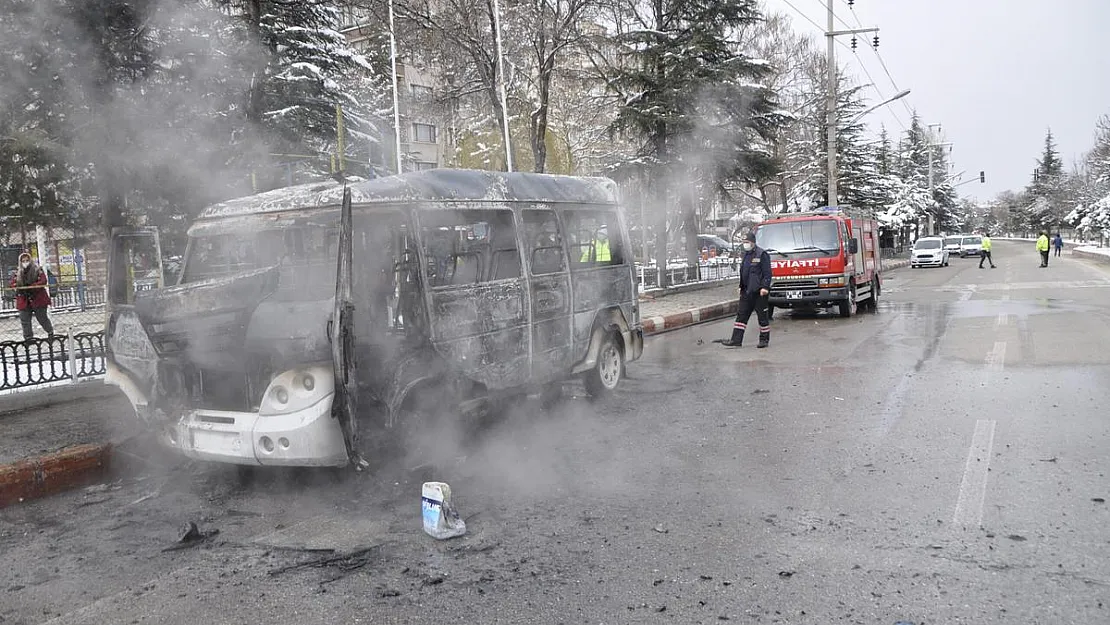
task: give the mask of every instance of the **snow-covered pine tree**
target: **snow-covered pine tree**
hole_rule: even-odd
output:
[[[269,171],[270,176],[256,176],[260,186],[281,186],[304,177],[314,177],[344,168],[361,175],[367,174],[365,165],[359,171],[354,164],[367,162],[371,143],[378,141],[381,135],[375,114],[384,95],[384,80],[374,83],[375,68],[367,58],[353,50],[339,31],[340,12],[335,2],[316,0],[293,2],[273,0],[217,0],[239,21],[252,45],[260,46],[263,56],[256,69],[246,104],[247,119],[263,129],[278,162],[285,166]]]
[[[840,206],[871,212],[881,210],[885,199],[877,183],[878,167],[876,150],[869,146],[864,135],[864,126],[857,118],[866,107],[861,95],[862,87],[849,85],[847,79],[841,74],[837,94],[837,201]],[[822,97],[816,99],[820,104],[814,108],[810,116],[810,123],[818,139],[813,147],[817,150],[812,159],[813,165],[810,191],[812,200],[819,206],[830,206],[828,195],[828,142],[826,129],[827,119],[827,90],[821,90]]]
[[[1030,219],[1030,226],[1036,229],[1049,229],[1058,228],[1066,219],[1067,214],[1072,210],[1069,188],[1070,182],[1058,152],[1052,132],[1050,128],[1046,133],[1042,155],[1037,161],[1037,167],[1033,175],[1033,179],[1027,189],[1029,200],[1028,210]]]

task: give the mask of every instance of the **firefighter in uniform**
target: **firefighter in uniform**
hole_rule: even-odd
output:
[[[743,253],[740,265],[740,298],[737,315],[731,337],[726,340],[718,340],[722,344],[729,347],[741,347],[747,324],[753,311],[756,313],[759,324],[759,337],[758,348],[764,348],[769,345],[770,329],[770,319],[768,311],[768,299],[772,276],[770,256],[767,252],[755,245],[755,232],[749,232],[746,236],[743,245]]]

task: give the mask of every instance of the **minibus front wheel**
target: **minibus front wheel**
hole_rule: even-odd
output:
[[[624,361],[622,349],[614,333],[608,333],[603,339],[599,349],[595,366],[585,374],[584,381],[587,393],[594,398],[602,397],[616,389],[624,375]]]

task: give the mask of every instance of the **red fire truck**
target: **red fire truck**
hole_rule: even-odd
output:
[[[857,306],[875,307],[881,292],[882,267],[879,239],[879,226],[876,220],[841,209],[827,207],[813,212],[776,214],[756,226],[756,244],[771,255],[772,279],[769,301],[770,308],[812,309],[837,307],[841,317],[849,317],[857,313]]]

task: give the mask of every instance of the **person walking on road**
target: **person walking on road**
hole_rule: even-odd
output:
[[[19,312],[24,339],[28,341],[34,338],[32,326],[32,314],[49,337],[54,337],[53,327],[46,310],[51,303],[50,295],[47,290],[47,274],[32,259],[30,253],[24,252],[19,257],[20,266],[10,283],[11,287],[16,290],[16,307]]]
[[[981,239],[982,243],[979,268],[983,268],[983,264],[984,260],[988,261],[991,268],[997,268],[993,263],[991,252],[991,241],[989,237],[989,233],[984,233]]]
[[[1054,256],[1058,257],[1061,256],[1061,253],[1063,245],[1063,241],[1060,233],[1058,232],[1055,236],[1053,242],[1054,252]]]
[[[771,283],[771,263],[769,253],[755,245],[755,235],[754,231],[747,234],[743,243],[743,253],[740,264],[740,282],[739,286],[740,300],[732,334],[729,339],[716,341],[728,347],[740,347],[752,312],[756,313],[759,324],[759,337],[758,348],[768,348],[770,333],[770,321],[768,309],[769,290]]]
[[[1045,231],[1041,231],[1036,243],[1036,248],[1040,254],[1041,258],[1041,268],[1045,268],[1048,266],[1049,258],[1049,239]]]

